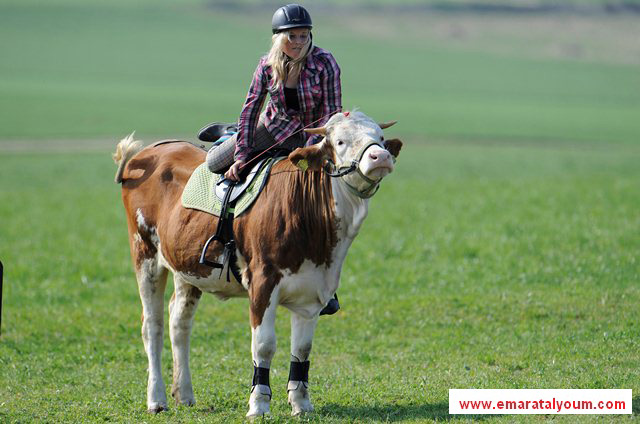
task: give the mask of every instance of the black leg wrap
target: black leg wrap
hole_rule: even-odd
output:
[[[258,367],[254,366],[254,372],[253,377],[252,386],[261,385],[270,386],[269,377],[269,373],[270,369],[266,368]]]
[[[310,361],[300,362],[296,362],[292,361],[290,364],[290,371],[288,381],[300,381],[308,383],[308,374],[310,365]]]

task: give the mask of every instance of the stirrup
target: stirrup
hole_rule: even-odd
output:
[[[237,123],[225,123],[215,122],[210,124],[209,124],[199,130],[198,135],[198,139],[202,141],[209,142],[214,142],[224,135],[228,135],[238,131]]]

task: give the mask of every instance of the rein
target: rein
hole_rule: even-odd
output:
[[[335,110],[310,123],[305,126],[294,132],[287,138],[279,142],[274,144],[257,155],[243,165],[241,166],[239,170],[243,169],[263,155],[272,149],[275,148],[286,141],[290,137],[300,133],[320,121],[336,113],[340,112],[340,110]]]
[[[348,165],[342,164],[338,167],[330,158],[326,158],[326,163],[323,168],[324,172],[329,176],[333,178],[341,178],[349,175],[355,172],[358,177],[367,183],[366,189],[361,190],[343,179],[343,181],[351,193],[360,198],[365,199],[371,198],[378,190],[381,179],[374,180],[364,175],[360,170],[359,166],[366,150],[371,146],[376,145],[386,150],[384,146],[377,142],[370,142],[360,149],[356,159],[352,160]],[[257,155],[240,167],[241,170],[271,150],[283,143],[286,139],[274,144]],[[292,133],[290,137],[300,133],[320,121],[336,113],[340,112],[340,109],[327,114]]]

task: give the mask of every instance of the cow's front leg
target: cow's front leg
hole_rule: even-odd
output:
[[[302,413],[313,411],[313,407],[310,401],[308,387],[309,357],[312,346],[313,337],[318,318],[307,319],[292,311],[291,320],[291,358],[289,380],[287,389],[288,393],[288,401],[292,408],[292,415],[298,415]]]
[[[189,365],[190,335],[194,317],[198,303],[202,293],[198,288],[187,283],[176,275],[174,278],[174,283],[175,291],[169,306],[170,322],[170,335],[172,347],[173,359],[173,374],[172,395],[178,403],[191,406],[195,404]]]
[[[272,359],[276,349],[275,322],[276,310],[278,302],[278,288],[272,288],[271,293],[267,292],[268,288],[262,287],[250,288],[250,311],[252,331],[252,353],[254,368],[254,373],[247,417],[261,416],[270,412],[271,389],[269,382],[269,372]]]

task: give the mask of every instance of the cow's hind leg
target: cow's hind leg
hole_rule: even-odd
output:
[[[261,416],[270,412],[271,390],[269,382],[269,373],[271,362],[276,349],[275,321],[278,298],[279,287],[271,285],[267,277],[268,273],[255,274],[251,281],[249,292],[250,298],[250,312],[252,331],[252,353],[254,368],[254,373],[247,417]]]
[[[292,311],[291,320],[291,360],[289,378],[287,389],[288,393],[288,401],[292,408],[292,415],[298,415],[302,413],[313,411],[313,407],[310,401],[308,386],[309,357],[311,350],[313,337],[318,318],[307,319]]]
[[[174,281],[175,291],[169,305],[170,323],[170,335],[172,347],[173,359],[173,374],[172,395],[178,403],[191,406],[195,404],[195,400],[193,392],[189,363],[190,336],[194,317],[198,303],[202,293],[198,288],[189,284],[178,276],[174,274]]]
[[[140,297],[143,308],[142,336],[148,360],[147,408],[149,412],[156,413],[167,409],[166,390],[161,372],[161,357],[163,346],[164,306],[164,293],[166,285],[167,270],[159,265],[156,257],[152,257],[140,261],[136,271]]]

